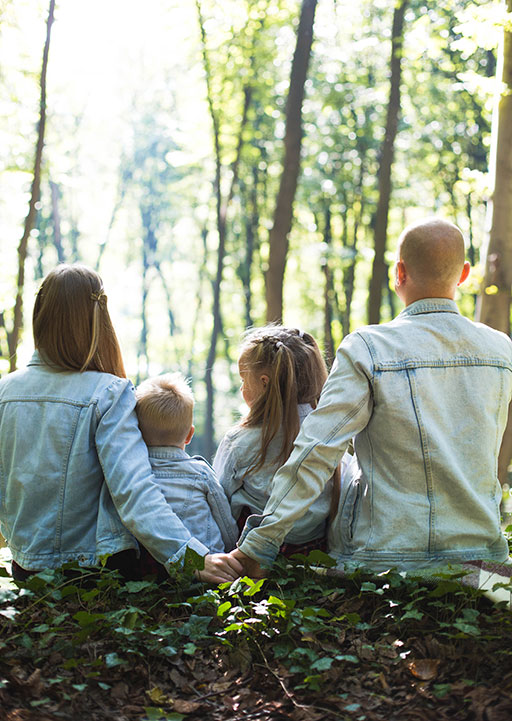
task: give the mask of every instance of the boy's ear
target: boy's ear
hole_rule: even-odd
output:
[[[195,431],[195,427],[196,426],[192,425],[184,441],[185,445],[189,444],[191,441]]]

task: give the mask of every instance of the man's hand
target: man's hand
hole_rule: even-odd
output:
[[[203,581],[217,584],[220,583],[233,581],[240,577],[244,572],[244,568],[240,562],[230,554],[224,553],[217,553],[215,554],[209,554],[204,557],[204,569],[200,571],[195,572],[197,577]]]
[[[237,548],[236,548],[228,554],[235,560],[243,566],[243,574],[251,578],[256,579],[264,578],[267,574],[267,570],[262,568],[259,563],[245,554]]]

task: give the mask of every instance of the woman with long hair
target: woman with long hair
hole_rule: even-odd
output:
[[[239,563],[225,554],[209,554],[207,548],[190,534],[168,505],[152,474],[146,447],[137,424],[134,388],[126,377],[119,345],[107,308],[107,300],[99,274],[82,265],[60,265],[48,274],[37,293],[33,314],[34,354],[27,367],[0,380],[0,529],[12,553],[14,578],[22,580],[31,573],[73,562],[85,567],[96,567],[104,555],[110,555],[109,566],[120,569],[126,577],[137,577],[139,542],[165,567],[181,562],[188,547],[204,557],[203,580],[215,582],[229,581],[237,577],[242,569]]]

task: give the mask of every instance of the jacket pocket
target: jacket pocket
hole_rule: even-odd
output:
[[[352,544],[359,513],[361,493],[361,478],[356,478],[351,481],[343,500],[341,508],[339,512],[340,519],[339,528],[343,547],[350,548]]]

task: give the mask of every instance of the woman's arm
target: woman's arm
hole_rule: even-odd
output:
[[[236,578],[239,564],[225,554],[210,555],[207,548],[197,539],[193,537],[166,501],[160,487],[155,483],[148,457],[147,448],[142,438],[135,413],[135,399],[133,385],[122,379],[114,379],[98,401],[95,440],[99,459],[107,486],[122,522],[159,562],[167,566],[182,561],[186,549],[190,548],[205,558],[205,568],[199,574],[203,581],[220,582]]]

